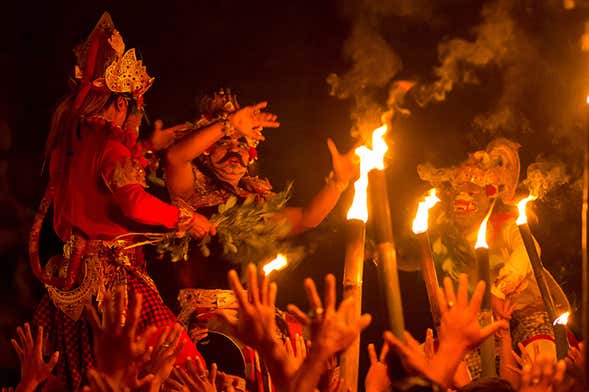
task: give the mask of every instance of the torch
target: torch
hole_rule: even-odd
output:
[[[486,283],[481,309],[481,322],[482,326],[486,326],[492,323],[493,319],[492,315],[490,287],[491,289],[490,275],[489,254],[488,245],[486,239],[487,227],[487,223],[494,206],[495,199],[481,224],[478,232],[477,241],[475,245],[475,255],[478,273],[478,280],[482,280]],[[480,346],[482,372],[481,377],[497,377],[495,359],[496,355],[495,342],[494,336],[490,336]]]
[[[544,267],[539,255],[529,226],[527,222],[527,218],[525,209],[528,201],[535,200],[535,196],[530,195],[522,200],[518,203],[519,216],[516,222],[518,226],[523,242],[527,252],[538,287],[547,311],[549,318],[553,324],[555,338],[557,358],[558,360],[563,359],[568,355],[568,343],[565,326],[560,320],[556,312],[556,308],[552,297],[550,293],[544,272]]]
[[[397,257],[394,243],[386,177],[384,169],[384,156],[388,149],[384,136],[388,127],[384,125],[373,132],[373,149],[376,166],[369,174],[370,192],[370,199],[372,211],[372,218],[374,222],[375,239],[377,246],[379,274],[383,287],[388,310],[389,326],[397,338],[404,340],[404,322],[401,297],[397,267]]]
[[[434,187],[429,191],[429,195],[425,197],[424,201],[419,202],[417,212],[411,229],[418,239],[420,248],[422,265],[422,273],[425,284],[434,326],[437,328],[440,323],[440,311],[437,299],[437,294],[438,282],[434,263],[431,252],[430,240],[428,232],[428,226],[429,210],[441,200],[436,195],[436,191]]]
[[[346,233],[346,246],[343,282],[343,299],[354,297],[354,312],[348,316],[353,320],[359,319],[361,313],[363,273],[365,241],[365,225],[368,218],[367,198],[368,178],[368,173],[377,166],[379,159],[376,155],[379,151],[371,150],[365,146],[360,146],[354,151],[360,159],[360,176],[354,184],[354,196],[352,204],[347,212]],[[358,339],[341,355],[341,374],[347,385],[356,390],[358,382],[358,368],[360,352],[360,340]],[[373,132],[373,141],[382,137],[386,131],[386,126],[384,130],[378,129]]]
[[[288,264],[287,259],[285,255],[279,253],[274,259],[265,264],[262,268],[264,272],[265,275],[267,276],[274,271],[279,271],[285,268]]]

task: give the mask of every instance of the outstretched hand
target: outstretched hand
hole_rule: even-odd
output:
[[[359,159],[355,152],[355,147],[344,153],[340,153],[332,138],[328,138],[327,143],[331,157],[333,172],[335,176],[335,181],[343,187],[348,185],[351,181],[359,177]]]
[[[260,111],[268,106],[268,102],[262,102],[254,105],[244,107],[229,115],[229,119],[232,126],[243,135],[255,140],[263,140],[265,139],[262,133],[263,128],[276,128],[280,126],[280,123],[275,120],[277,120],[277,116],[271,113]]]
[[[25,323],[23,328],[17,326],[17,331],[19,342],[14,339],[10,340],[19,358],[21,365],[21,379],[18,390],[21,391],[33,391],[42,382],[49,377],[51,372],[57,363],[59,356],[59,352],[54,352],[47,363],[43,359],[44,339],[42,326],[38,327],[36,338],[33,337],[29,323]]]

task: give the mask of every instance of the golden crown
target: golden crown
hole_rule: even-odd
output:
[[[105,71],[105,82],[108,89],[113,92],[118,93],[131,93],[136,98],[141,97],[151,86],[155,78],[151,77],[147,74],[146,68],[141,61],[136,59],[135,49],[129,49],[122,57],[112,62]]]

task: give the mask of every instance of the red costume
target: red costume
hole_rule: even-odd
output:
[[[34,321],[48,331],[51,348],[60,352],[57,374],[68,390],[79,390],[87,368],[93,365],[91,331],[82,308],[95,297],[100,305],[103,294],[123,286],[127,294],[141,293],[144,299],[137,333],[152,325],[161,329],[176,322],[176,317],[163,302],[156,287],[145,270],[145,260],[140,247],[131,247],[133,238],[128,234],[145,224],[173,230],[184,217],[177,207],[164,202],[145,192],[145,163],[135,129],[126,130],[88,110],[93,99],[119,94],[129,97],[141,108],[142,95],[152,83],[140,61],[136,60],[133,49],[115,56],[100,69],[97,59],[109,59],[107,42],[116,50],[110,39],[117,34],[109,15],[105,14],[82,49],[88,50],[79,65],[84,67],[84,73],[75,92],[66,103],[72,126],[64,126],[60,138],[50,137],[50,181],[31,234],[31,261],[34,272],[45,284],[48,290],[35,312]],[[52,201],[54,206],[54,230],[65,243],[63,256],[54,256],[42,270],[38,256],[38,239],[42,220]],[[183,360],[186,356],[199,357],[196,349],[184,331],[188,342],[178,360]]]

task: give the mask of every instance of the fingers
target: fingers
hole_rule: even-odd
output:
[[[34,351],[35,357],[41,359],[43,358],[43,328],[42,326],[38,326],[37,335],[35,338]]]
[[[253,104],[253,109],[256,110],[260,110],[266,108],[268,106],[268,102],[267,101],[263,101],[258,103],[254,105]]]
[[[155,131],[159,131],[162,130],[163,126],[163,121],[160,119],[156,119],[154,122],[154,129]]]
[[[468,278],[466,274],[461,274],[459,275],[458,286],[458,292],[457,296],[456,303],[461,309],[466,308],[466,307],[468,303]]]
[[[228,274],[228,282],[230,287],[234,292],[240,308],[245,310],[249,308],[249,302],[247,296],[247,294],[240,281],[236,271],[231,269]]]
[[[368,352],[369,358],[371,365],[376,363],[378,362],[375,349],[374,344],[369,344],[368,347]],[[387,344],[383,345],[386,346],[386,345]]]
[[[126,321],[125,330],[127,337],[133,341],[135,336],[136,329],[139,322],[142,305],[142,295],[139,293],[135,293],[132,297],[130,306],[129,307],[128,317]]]
[[[248,294],[251,299],[254,306],[260,305],[260,300],[258,283],[256,269],[255,265],[250,263],[247,268],[248,268],[247,274]]]
[[[332,158],[337,156],[341,154],[339,152],[337,148],[337,147],[334,142],[330,137],[329,139],[328,137],[327,142],[328,149]]]
[[[217,364],[215,363],[213,363],[209,372],[209,380],[214,386],[217,375]]]
[[[481,328],[480,334],[481,338],[481,341],[485,340],[488,337],[494,334],[499,330],[503,328],[507,328],[508,324],[506,320],[498,320],[500,321],[496,321],[489,325]]]
[[[320,297],[319,296],[314,282],[311,278],[306,278],[304,282],[304,286],[308,301],[311,309],[316,309],[323,308]]]
[[[471,299],[469,306],[470,310],[473,314],[477,314],[480,310],[481,305],[485,290],[486,285],[484,281],[479,281],[476,286]]]
[[[448,303],[456,305],[456,297],[452,281],[449,277],[445,277],[447,278],[444,278],[443,282],[445,297]]]
[[[297,306],[293,304],[289,304],[288,306],[287,304],[287,311],[293,315],[301,324],[305,325],[309,325],[311,322],[310,318]]]
[[[448,311],[448,307],[444,292],[441,287],[437,287],[436,291],[436,295],[438,304],[442,318]]]
[[[389,346],[387,344],[383,344],[379,357],[379,361],[384,363],[388,354],[389,350]]]
[[[324,298],[325,302],[325,310],[327,311],[331,310],[335,310],[336,300],[336,289],[335,276],[332,274],[327,274],[325,278]]]
[[[275,282],[271,282],[269,286],[268,295],[268,306],[273,307],[274,309],[277,296],[277,285]]]

